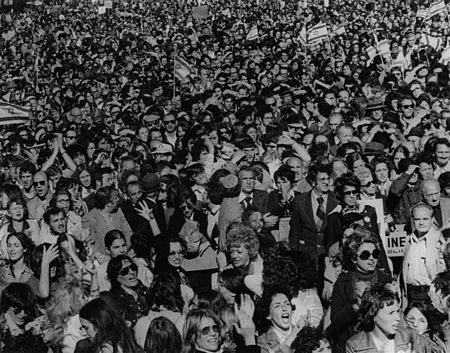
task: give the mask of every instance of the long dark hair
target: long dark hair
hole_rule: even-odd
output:
[[[7,236],[6,243],[8,243],[8,240],[13,236],[17,238],[21,244],[24,250],[24,256],[23,254],[24,259],[24,263],[30,268],[30,261],[31,255],[35,247],[34,243],[33,242],[28,236],[21,232],[15,232],[17,233],[12,233]]]
[[[136,343],[133,335],[127,326],[113,300],[107,297],[99,297],[87,303],[80,311],[79,316],[93,324],[96,330],[96,334],[92,343],[92,352],[99,352],[103,344],[110,344],[113,349],[113,353],[118,353],[121,348],[123,353],[129,353],[142,352],[138,345]]]
[[[427,319],[428,325],[428,332],[431,339],[436,336],[442,340],[444,340],[444,335],[440,325],[443,321],[442,315],[434,308],[432,304],[427,302],[421,301],[412,301],[404,311],[405,318],[409,312],[415,307]]]
[[[155,277],[150,288],[148,292],[147,297],[148,302],[152,308],[152,310],[158,310],[160,306],[161,306],[172,311],[177,311],[182,313],[183,311],[184,302],[181,293],[179,276],[177,276],[172,273],[167,272],[158,275]]]
[[[182,339],[180,334],[177,328],[170,320],[165,317],[158,317],[153,320],[150,325],[147,332],[144,348],[145,348],[145,352],[154,353],[152,352],[165,353],[180,353],[182,349]]]

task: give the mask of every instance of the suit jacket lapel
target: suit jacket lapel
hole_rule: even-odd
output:
[[[310,220],[311,224],[315,227],[313,228],[317,228],[314,216],[314,211],[312,207],[312,193],[310,190],[304,197],[304,209],[307,216]]]

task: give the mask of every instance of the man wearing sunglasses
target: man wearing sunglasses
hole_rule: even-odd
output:
[[[175,115],[172,113],[168,113],[170,114],[166,114],[163,118],[164,140],[172,146],[175,146],[176,142],[178,138],[177,129],[177,123]]]
[[[433,279],[441,272],[446,271],[446,266],[443,255],[446,245],[446,243],[442,233],[433,226],[433,208],[425,203],[420,203],[413,207],[411,212],[414,229],[412,233],[407,236],[405,244],[404,253],[403,268],[402,272],[407,291],[407,297],[409,302],[417,300],[421,300],[430,301],[428,294]]]
[[[38,171],[33,177],[33,185],[36,192],[36,195],[29,201],[27,205],[29,212],[29,217],[39,222],[42,218],[45,211],[48,207],[53,195],[50,189],[47,174],[43,171]]]

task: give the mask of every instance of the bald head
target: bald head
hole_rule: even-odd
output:
[[[295,173],[295,182],[297,182],[303,179],[303,169],[304,165],[302,160],[297,157],[293,156],[288,158],[287,159],[285,164]]]
[[[431,180],[427,180],[423,181],[421,189],[424,197],[424,201],[431,207],[435,207],[439,205],[441,191],[439,182],[435,179],[429,179]]]

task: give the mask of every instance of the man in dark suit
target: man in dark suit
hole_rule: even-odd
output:
[[[142,178],[141,184],[142,192],[142,196],[139,201],[138,204],[141,202],[145,202],[149,208],[153,213],[155,219],[162,234],[166,234],[167,227],[166,225],[164,208],[163,207],[158,199],[159,192],[160,188],[160,181],[159,176],[155,173],[149,173]]]
[[[238,176],[241,183],[241,192],[239,196],[239,203],[241,204],[244,211],[251,206],[259,210],[263,214],[268,213],[268,194],[266,191],[260,190],[255,189],[255,185],[256,177],[255,171],[250,167],[244,167],[239,171]]]
[[[308,177],[310,183],[314,188],[310,191],[296,196],[293,202],[293,210],[290,224],[289,243],[292,250],[303,251],[309,253],[315,260],[317,265],[319,262],[319,258],[323,257],[326,253],[325,245],[327,243],[323,232],[327,222],[327,216],[334,208],[338,206],[338,202],[333,192],[329,191],[330,181],[330,169],[327,165],[310,166]]]

